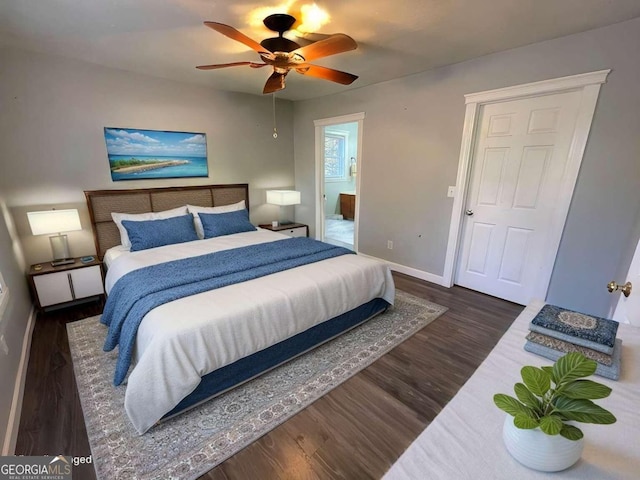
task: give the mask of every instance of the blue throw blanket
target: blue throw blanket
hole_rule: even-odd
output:
[[[125,275],[117,281],[110,293],[100,321],[109,327],[104,349],[111,352],[117,345],[119,349],[114,380],[115,385],[121,384],[128,371],[138,328],[144,316],[153,308],[177,299],[267,275],[287,269],[354,252],[308,238],[291,238],[284,240],[249,246],[167,262],[135,270]]]

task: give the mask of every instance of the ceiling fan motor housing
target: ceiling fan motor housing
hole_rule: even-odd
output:
[[[264,25],[269,29],[273,31],[278,32],[280,35],[286,31],[290,30],[296,20],[293,16],[286,14],[273,14],[266,17],[263,21]]]
[[[283,37],[274,37],[272,38],[268,38],[261,41],[260,44],[270,52],[290,52],[299,48],[300,48],[300,45],[293,41]]]
[[[286,14],[273,14],[266,17],[263,21],[264,25],[269,29],[278,33],[279,37],[268,38],[260,42],[263,47],[272,52],[290,52],[299,48],[300,48],[300,45],[293,41],[283,37],[283,33],[291,29],[296,20],[293,16]]]

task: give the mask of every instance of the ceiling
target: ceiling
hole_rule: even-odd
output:
[[[260,60],[254,51],[204,26],[203,20],[229,24],[258,42],[275,34],[263,26],[250,24],[251,13],[260,8],[268,7],[259,18],[271,13],[288,11],[295,14],[308,0],[258,3],[242,0],[1,0],[0,5],[0,45],[68,57],[119,69],[225,90],[260,95],[271,68],[253,69],[245,66],[209,71],[195,70],[196,65]],[[317,97],[377,83],[492,53],[620,22],[640,16],[640,0],[316,0],[332,19],[317,32],[322,34],[345,33],[354,38],[359,45],[357,50],[317,60],[314,64],[346,71],[360,76],[352,85],[346,86],[290,72],[285,90],[276,93],[277,97],[295,101]]]

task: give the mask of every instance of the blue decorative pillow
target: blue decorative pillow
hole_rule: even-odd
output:
[[[249,222],[249,215],[246,209],[223,213],[213,214],[198,213],[202,222],[204,234],[204,238],[210,238],[237,233],[258,230]]]
[[[192,215],[189,214],[165,219],[142,221],[137,221],[123,220],[122,224],[127,231],[128,236],[131,242],[131,251],[137,251],[166,245],[191,241],[198,239],[195,229]]]

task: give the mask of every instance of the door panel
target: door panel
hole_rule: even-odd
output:
[[[474,213],[465,217],[456,282],[460,285],[526,305],[531,300],[542,262],[549,258],[547,247],[554,210],[565,172],[565,168],[574,132],[580,99],[580,92],[564,93],[484,105],[481,109],[475,139],[466,209]]]
[[[485,157],[482,166],[482,172],[480,180],[477,204],[496,206],[500,196],[500,188],[503,183],[503,179],[504,171],[508,156],[509,150],[505,148],[494,148],[485,150]]]
[[[528,256],[529,240],[533,230],[510,227],[507,230],[505,245],[503,252],[498,279],[520,285],[523,283],[524,261]]]
[[[486,275],[486,269],[491,242],[492,235],[495,225],[479,223],[478,221],[473,224],[473,231],[471,236],[469,261],[468,267],[468,271],[481,275]]]

